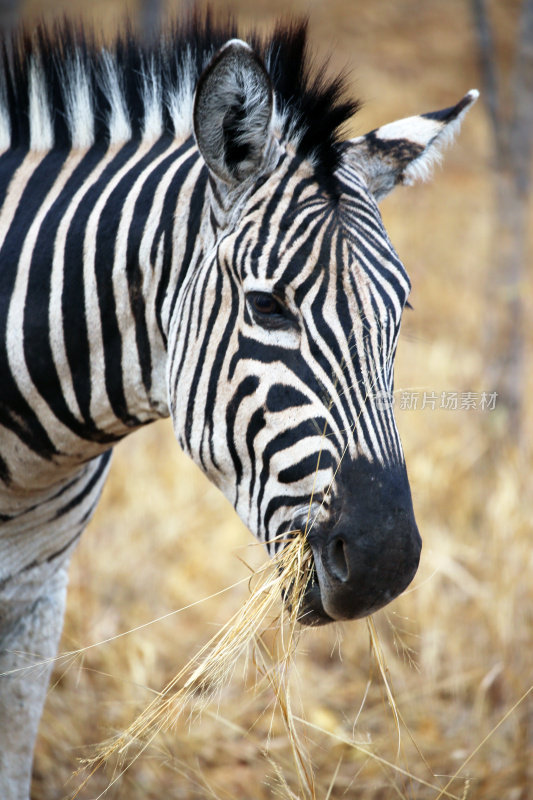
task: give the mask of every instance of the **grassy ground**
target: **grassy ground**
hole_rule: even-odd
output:
[[[409,592],[374,617],[401,719],[398,729],[371,649],[366,621],[302,633],[291,685],[305,723],[299,723],[315,773],[316,798],[433,800],[447,796],[472,800],[527,800],[533,796],[533,696],[523,697],[533,684],[533,596],[531,542],[533,503],[530,476],[531,419],[525,419],[522,445],[493,446],[505,421],[498,404],[495,411],[399,410],[398,415],[424,549],[419,573]],[[143,707],[247,597],[247,562],[260,563],[263,556],[228,504],[179,451],[168,423],[159,423],[118,446],[103,501],[74,558],[62,650],[69,651],[110,639],[57,666],[46,706],[37,753],[33,799],[54,800],[75,790],[81,779],[71,775],[91,745],[126,727]],[[479,103],[467,118],[462,135],[430,185],[400,190],[382,205],[387,229],[412,278],[414,312],[406,313],[396,370],[396,389],[422,392],[490,392],[482,335],[489,310],[485,304],[493,225],[490,141],[483,109]],[[332,51],[332,69],[350,66],[354,91],[366,102],[351,131],[358,134],[393,118],[449,105],[478,82],[467,3],[459,0],[296,2],[289,7],[296,13],[310,11],[312,39],[320,52]],[[157,738],[107,794],[111,798],[289,798],[288,787],[301,797],[287,736],[271,692],[239,664],[219,703],[197,720],[182,719],[171,732]],[[279,0],[228,4],[246,24],[268,25],[288,7]],[[499,57],[509,61],[514,2],[498,8]],[[96,775],[79,796],[98,797],[114,776],[110,771]],[[527,320],[526,373],[531,375],[532,325]],[[531,287],[524,287],[525,303],[531,302]]]

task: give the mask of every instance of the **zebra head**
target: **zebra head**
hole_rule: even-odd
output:
[[[179,442],[234,505],[243,522],[273,553],[294,530],[304,532],[313,551],[317,580],[308,588],[302,621],[312,624],[364,616],[383,606],[406,588],[417,570],[421,547],[402,450],[393,414],[393,365],[401,318],[410,288],[408,277],[387,236],[376,203],[398,183],[409,183],[426,172],[442,143],[477,95],[472,91],[454,108],[393,123],[356,139],[334,144],[334,158],[320,160],[311,150],[304,157],[298,143],[313,131],[300,131],[298,116],[278,99],[265,62],[243,41],[231,40],[217,53],[198,81],[194,104],[194,131],[207,184],[197,245],[179,295],[170,335],[170,398],[175,429]]]

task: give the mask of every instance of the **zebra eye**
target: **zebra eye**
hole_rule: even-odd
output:
[[[278,300],[275,296],[267,292],[248,292],[246,296],[247,304],[254,322],[264,328],[270,330],[298,330],[298,321],[282,301]]]
[[[280,302],[271,294],[262,292],[252,292],[247,294],[247,298],[253,311],[260,316],[267,316],[282,315],[284,309]]]

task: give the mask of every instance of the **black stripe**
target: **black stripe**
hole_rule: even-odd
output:
[[[292,245],[297,236],[307,231],[307,240],[311,246],[308,251],[311,256],[317,233],[323,231],[327,225],[328,217],[331,218],[332,206],[324,202],[323,198],[319,197],[318,201],[307,201],[299,206],[292,203],[280,220],[278,228],[278,234],[269,255],[267,276],[272,278],[279,267],[283,253]],[[296,275],[292,257],[287,269],[284,274]],[[303,217],[296,229],[290,229],[294,218],[299,218]],[[291,238],[285,242],[285,231],[291,230]]]
[[[372,247],[379,252],[377,257],[360,238],[357,242],[357,248],[358,262],[369,276],[372,282],[373,289],[380,293],[386,305],[390,305],[392,294],[398,298],[401,307],[407,298],[408,288],[404,287],[391,269],[386,264],[392,262],[404,275],[404,270],[402,264],[391,258],[391,252],[375,240],[372,240]],[[390,286],[390,291],[388,291],[375,279],[369,266],[376,272],[383,277]]]
[[[230,341],[236,327],[239,305],[239,293],[240,287],[234,279],[230,265],[224,263],[224,269],[229,279],[225,284],[224,312],[226,323],[216,349],[215,355],[209,365],[209,377],[206,401],[207,405],[206,418],[208,424],[210,453],[212,462],[216,465],[213,442],[216,423],[213,414],[216,404],[216,400],[223,364],[228,352]],[[207,331],[211,331],[211,327],[207,326]],[[231,307],[228,309],[229,301],[231,301]]]
[[[196,357],[196,363],[193,378],[190,385],[190,392],[187,403],[186,422],[186,428],[185,432],[187,445],[190,449],[193,418],[196,404],[197,412],[204,414],[208,413],[209,408],[213,409],[215,397],[208,394],[202,401],[197,403],[198,397],[197,392],[202,373],[205,368],[211,368],[212,365],[206,365],[206,355],[210,340],[206,334],[201,342]],[[222,301],[223,278],[218,269],[216,273],[215,297],[213,305],[209,310],[209,315],[205,322],[205,331],[211,332],[216,322]],[[202,467],[206,470],[207,466],[201,451],[200,456]],[[189,342],[188,335],[185,341]],[[220,377],[217,373],[216,380]],[[189,352],[188,357],[192,357]]]
[[[277,496],[270,500],[265,511],[263,522],[265,531],[269,530],[271,519],[280,508],[285,508],[289,509],[293,508],[304,507],[310,503],[310,497],[308,493],[294,496],[287,495]]]
[[[66,351],[78,405],[89,430],[97,430],[90,411],[92,383],[97,377],[91,374],[90,355],[90,340],[85,313],[85,290],[83,278],[84,250],[85,234],[89,217],[98,199],[115,173],[120,170],[135,151],[137,145],[131,143],[122,148],[105,168],[99,178],[84,196],[76,211],[66,238],[64,279],[62,299],[62,309]],[[92,153],[96,164],[99,158],[104,158],[105,149],[96,145],[88,154]]]
[[[176,303],[184,281],[189,274],[203,216],[208,173],[205,167],[201,172],[194,186],[189,203],[189,211],[186,229],[186,246],[178,280],[176,284],[170,307],[169,317],[172,319]],[[186,166],[188,172],[200,156],[195,152],[191,157],[184,165],[184,170]],[[164,297],[161,296],[159,308],[162,304]]]
[[[162,321],[162,308],[167,297],[168,285],[171,277],[174,227],[174,214],[178,203],[180,191],[193,167],[200,156],[195,148],[190,156],[181,165],[169,185],[163,205],[160,219],[153,243],[151,255],[151,263],[155,266],[160,239],[163,237],[163,261],[160,280],[155,299],[156,316],[159,329],[165,343],[167,334]],[[200,224],[206,178],[206,169],[196,183],[188,207],[189,214],[186,227],[187,235],[187,242],[183,263],[180,267],[180,273],[171,304],[171,316],[179,289],[187,272]],[[175,157],[181,157],[192,145],[192,140],[188,139],[178,151]]]
[[[305,457],[298,462],[287,467],[279,472],[278,479],[280,483],[291,484],[313,475],[318,469],[323,470],[334,466],[331,453],[327,450],[322,450],[311,454]]]
[[[237,490],[241,481],[242,475],[242,463],[237,451],[236,444],[236,438],[235,423],[239,408],[244,399],[254,394],[258,387],[260,381],[257,377],[252,375],[245,378],[238,387],[227,406],[226,411],[226,443],[234,466]]]
[[[135,322],[135,331],[138,356],[144,386],[148,395],[151,389],[152,367],[152,362],[147,322],[145,298],[143,292],[143,275],[139,261],[139,252],[148,216],[152,208],[156,191],[161,180],[167,171],[179,156],[179,152],[174,151],[158,165],[146,179],[136,200],[134,210],[128,232],[127,253],[127,262],[126,267],[131,311]],[[162,145],[166,140],[166,147],[170,146],[174,141],[172,137],[166,136],[161,139]],[[154,160],[160,154],[157,147],[149,153]],[[169,219],[165,220],[167,229],[172,226],[172,214]],[[143,264],[143,269],[150,269],[151,265]]]
[[[9,468],[5,460],[0,456],[0,479],[7,487],[12,483],[11,474]],[[0,519],[8,519],[8,517],[0,515]]]
[[[193,323],[193,299],[195,286],[198,280],[198,273],[194,272],[194,264],[191,264],[193,279],[183,288],[181,301],[182,309],[182,315],[180,316],[178,328],[174,345],[179,343],[181,346],[179,360],[177,368],[174,366],[177,356],[176,349],[169,351],[167,356],[170,360],[170,367],[167,373],[176,375],[178,380],[186,360],[190,355],[189,349],[192,345],[191,338],[191,331]],[[187,423],[185,432],[186,440],[180,440],[180,445],[185,448],[185,442],[188,441],[188,425]],[[201,259],[202,253],[196,255],[199,262]],[[196,280],[194,277],[196,273]]]
[[[259,487],[257,503],[257,530],[261,530],[261,507],[266,487],[271,474],[270,463],[273,456],[298,442],[310,437],[316,440],[317,434],[317,430],[325,430],[326,424],[326,420],[320,417],[316,417],[312,420],[306,420],[293,427],[288,427],[281,431],[271,439],[265,447],[263,453],[261,473],[259,477]]]
[[[257,459],[256,459],[254,443],[257,436],[266,425],[265,415],[263,409],[259,407],[252,415],[246,429],[246,444],[251,468],[249,479],[249,494],[250,502],[253,497],[256,479]]]
[[[299,164],[298,159],[293,159],[286,173],[281,180],[276,186],[271,197],[264,210],[261,219],[261,223],[257,231],[256,241],[250,258],[253,273],[256,278],[259,273],[259,267],[262,262],[262,257],[265,243],[271,230],[272,224],[272,217],[276,210],[281,200],[286,199],[286,188],[294,172]]]
[[[309,398],[297,389],[289,385],[281,383],[276,383],[271,386],[268,392],[266,400],[266,406],[269,412],[276,413],[282,412],[291,409],[299,408],[310,403]]]
[[[112,191],[108,198],[99,218],[96,239],[95,274],[101,322],[104,357],[104,372],[106,391],[113,414],[128,427],[137,427],[141,421],[129,411],[125,390],[122,363],[122,336],[119,327],[112,279],[117,235],[123,209],[133,184],[144,169],[169,146],[169,137],[163,137],[154,144],[147,154],[133,164]],[[132,141],[123,148],[133,157],[138,147],[138,142]]]
[[[81,504],[85,498],[89,495],[98,483],[107,467],[113,451],[110,450],[98,457],[100,462],[96,470],[88,483],[84,485],[80,491],[67,503],[56,512],[54,519],[59,519]]]

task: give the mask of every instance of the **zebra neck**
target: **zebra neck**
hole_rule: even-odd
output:
[[[32,451],[45,458],[88,459],[136,427],[168,414],[166,360],[167,325],[196,245],[205,198],[205,173],[192,138],[181,144],[168,135],[149,145],[134,140],[114,149],[96,145],[84,152],[6,153],[0,161],[0,195],[5,199],[0,215],[0,271],[3,287],[0,309],[0,382],[4,388],[0,420]]]

